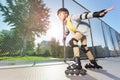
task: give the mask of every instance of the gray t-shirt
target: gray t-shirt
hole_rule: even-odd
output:
[[[86,13],[75,15],[69,15],[68,17],[70,20],[73,27],[78,31],[84,35],[86,35],[87,36],[90,32],[90,25],[86,22],[83,20],[93,18],[93,13],[89,12],[84,12]],[[68,29],[67,28],[67,32],[69,30],[70,31],[72,30]]]

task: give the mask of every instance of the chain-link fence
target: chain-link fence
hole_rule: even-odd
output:
[[[22,62],[27,64],[28,63],[36,64],[36,62],[41,63],[40,61],[44,60],[45,61],[54,61],[65,58],[72,58],[73,56],[73,52],[72,50],[67,44],[73,35],[74,34],[70,34],[66,42],[66,52],[64,56],[64,53],[63,48],[64,48],[62,39],[63,37],[63,31],[62,26],[56,14],[57,10],[61,7],[64,7],[68,9],[71,14],[75,14],[78,13],[80,14],[89,10],[84,7],[78,2],[75,0],[69,0],[69,2],[66,0],[59,0],[61,1],[55,0],[50,1],[46,0],[43,0],[43,3],[37,4],[38,2],[36,3],[37,0],[34,2],[34,1],[29,4],[26,5],[26,0],[22,2],[23,1],[16,3],[12,2],[17,5],[17,7],[13,5],[9,1],[7,2],[3,1],[1,1],[1,7],[0,18],[1,16],[0,24],[1,22],[0,29],[0,55],[1,65],[9,64],[8,62],[12,61],[11,65],[12,64],[16,65],[16,61],[17,62],[22,64]],[[91,31],[90,36],[87,37],[88,44],[87,44],[89,48],[92,52],[96,58],[101,57],[108,57],[119,56],[120,54],[120,34],[110,27],[110,26],[100,19],[95,18],[93,19],[85,20],[91,27]],[[37,15],[46,14],[48,13],[48,15],[47,15],[40,20],[42,21],[46,21],[49,19],[49,24],[45,29],[40,26],[46,27],[44,25],[48,24],[48,23],[44,23],[44,24],[37,22],[38,17],[41,17]],[[40,11],[39,14],[33,12],[32,10],[39,9],[38,8],[39,5],[43,6]],[[81,52],[81,56],[82,58],[86,58],[86,54]],[[19,14],[19,17],[15,17],[15,15],[11,13]],[[42,11],[48,9],[47,8],[50,10],[46,13],[43,12],[45,11]],[[22,13],[20,13],[16,10],[20,9]],[[41,25],[37,28],[34,28],[39,24]],[[40,34],[40,37],[37,37],[38,34]],[[29,7],[27,6],[32,6],[32,9]],[[40,28],[40,29],[37,33],[38,28]],[[34,3],[38,6],[36,6],[32,3]],[[27,14],[28,11],[29,15],[25,15]],[[43,7],[48,7],[45,9]],[[5,14],[8,13],[9,15]]]

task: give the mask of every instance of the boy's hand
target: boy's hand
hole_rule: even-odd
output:
[[[100,11],[99,16],[103,17],[106,13],[114,9],[114,6],[111,7],[104,10]]]
[[[109,11],[114,10],[114,6],[113,6],[109,8],[104,11],[104,12],[108,12]]]

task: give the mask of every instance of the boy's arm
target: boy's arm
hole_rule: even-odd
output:
[[[110,7],[110,8],[99,11],[95,12],[85,12],[82,14],[81,14],[79,18],[82,20],[87,19],[94,18],[92,17],[97,17],[97,18],[105,16],[106,13],[114,9],[114,7]]]
[[[114,7],[111,7],[97,12],[95,12],[93,13],[93,17],[101,17],[105,16],[106,13],[114,9]]]
[[[67,40],[66,39],[70,32],[68,28],[66,26],[65,28],[65,32],[63,40]]]

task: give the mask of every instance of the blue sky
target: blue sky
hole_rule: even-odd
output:
[[[120,33],[120,21],[119,23],[120,19],[119,21],[120,17],[120,0],[75,0],[77,1],[85,7],[91,11],[98,11],[103,9],[108,8],[112,6],[116,7],[115,8],[114,10],[108,13],[105,17],[101,18],[104,21],[114,29],[118,32]],[[51,21],[50,28],[47,33],[45,37],[44,35],[42,38],[42,40],[50,40],[52,36],[53,37],[54,37],[60,40],[62,37],[62,33],[61,35],[62,29],[62,27],[61,27],[59,19],[57,18],[56,11],[60,8],[62,7],[62,0],[43,0],[46,4],[47,7],[51,8],[51,14],[50,12],[51,16],[50,21]],[[77,8],[75,2],[74,4],[72,0],[65,0],[65,7],[68,7],[70,11],[71,14],[71,12],[73,13],[77,13],[79,9],[78,6]],[[10,29],[10,25],[9,27],[6,23],[1,22],[3,21],[3,17],[1,15],[0,17],[0,30],[5,29],[9,30]],[[37,39],[37,42],[40,42],[41,41],[41,37],[40,39]],[[4,0],[0,0],[1,3],[5,3]]]
[[[81,2],[79,3],[81,4],[85,7],[91,11],[94,11],[103,9],[108,8],[112,6],[116,7],[115,8],[114,10],[110,12],[103,18],[100,18],[104,21],[114,29],[118,32],[120,33],[120,0],[75,0],[77,1]]]
[[[120,0],[75,0],[77,1],[85,7],[91,11],[94,11],[103,9],[113,6],[116,8],[114,10],[110,12],[103,18],[101,19],[103,20],[108,24],[114,29],[120,33],[120,7],[119,3],[120,5]],[[2,23],[2,19],[3,20],[0,16],[1,20],[0,18],[0,24],[5,25],[3,26],[8,26],[6,24]],[[53,1],[44,0],[46,2],[50,3]],[[7,27],[0,26],[1,27],[4,29],[5,29],[9,28]],[[5,0],[0,0],[1,3],[4,3]],[[54,4],[52,5],[57,7],[58,5],[56,4]],[[58,3],[58,1],[56,0],[54,0],[54,2]],[[59,5],[61,4],[59,1]]]

